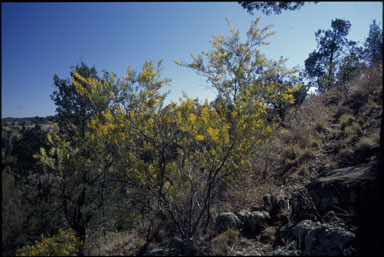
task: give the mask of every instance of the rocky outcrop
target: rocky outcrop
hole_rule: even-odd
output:
[[[253,207],[252,211],[241,210],[236,213],[228,212],[223,213],[216,217],[215,224],[215,230],[218,235],[231,228],[239,230],[242,235],[258,241],[264,245],[268,245],[268,254],[293,256],[302,255],[351,255],[360,254],[359,241],[364,241],[364,237],[370,238],[368,223],[364,219],[372,222],[370,213],[374,211],[375,201],[375,181],[377,177],[377,162],[373,159],[371,162],[350,167],[328,171],[321,174],[306,186],[293,192],[289,201],[267,194],[263,196],[263,207]],[[148,255],[173,255],[177,252],[186,255],[187,243],[179,238],[173,238],[167,247],[153,249]],[[270,236],[267,240],[262,240],[268,232],[279,231],[274,235]],[[236,250],[237,254],[244,253]],[[365,248],[371,244],[364,244]],[[363,227],[367,224],[367,229]]]
[[[375,198],[375,181],[377,178],[377,163],[374,159],[372,162],[361,164],[356,166],[333,170],[323,173],[304,188],[293,192],[290,202],[292,207],[292,212],[290,222],[280,228],[279,236],[286,246],[277,248],[274,253],[277,255],[350,255],[359,253],[359,242],[365,239],[358,232],[364,230],[364,226],[370,218],[373,210],[372,205]]]
[[[288,205],[285,199],[277,198],[270,194],[265,194],[263,197],[264,206],[254,208],[254,211],[242,210],[239,211],[235,214],[231,212],[226,212],[221,214],[216,218],[215,227],[216,233],[221,233],[225,231],[230,228],[240,230],[244,235],[252,237],[257,236],[265,227],[278,224],[282,225],[288,222]]]
[[[264,205],[261,210],[268,212],[266,213],[269,213],[270,219],[274,222],[281,222],[285,223],[289,220],[287,220],[287,216],[288,205],[286,200],[282,198],[278,198],[270,194],[265,194],[262,199],[263,199],[263,203]]]
[[[271,218],[268,212],[264,211],[258,211],[250,212],[246,210],[242,210],[237,213],[238,218],[241,222],[242,231],[247,235],[254,235],[258,234],[261,230],[271,219]]]
[[[284,238],[288,243],[288,248],[280,247],[275,254],[279,255],[283,253],[292,253],[292,245],[295,245],[294,250],[300,255],[313,255],[317,256],[322,255],[344,255],[348,252],[355,252],[354,248],[351,246],[355,239],[355,232],[342,223],[323,223],[310,220],[304,220],[295,225],[287,224],[280,229],[280,236]]]
[[[346,217],[355,215],[358,209],[363,208],[364,203],[370,199],[371,199],[374,193],[375,183],[377,176],[377,161],[370,161],[372,162],[361,164],[356,166],[333,170],[324,173],[306,186],[306,187],[319,214],[323,215],[331,210],[340,216]]]
[[[174,248],[178,249],[183,247],[184,245],[184,240],[178,237],[173,237],[170,241],[168,245],[168,248]]]
[[[167,246],[161,246],[153,249],[145,253],[143,256],[188,256],[192,254],[193,252],[193,242],[192,238],[188,238],[184,240],[179,237],[172,237]]]
[[[350,167],[328,171],[321,174],[306,186],[293,192],[288,204],[287,200],[275,198],[271,193],[263,196],[263,207],[253,209],[257,211],[242,210],[230,216],[227,212],[223,217],[227,217],[228,223],[233,228],[237,228],[245,235],[254,238],[259,238],[260,233],[268,226],[280,227],[275,243],[274,255],[355,255],[358,247],[357,243],[358,226],[365,223],[359,221],[370,215],[361,215],[367,212],[364,209],[373,197],[377,172],[377,162],[373,159],[371,162]],[[280,242],[281,246],[277,246]]]
[[[309,193],[307,189],[303,188],[300,189],[293,192],[292,191],[290,202],[291,210],[292,208],[291,213],[290,220],[295,223],[296,223],[302,220],[308,219],[316,221],[321,221],[321,217],[317,210]]]
[[[169,248],[167,247],[159,247],[152,249],[149,251],[143,254],[145,255],[142,256],[165,256],[169,254]]]
[[[236,214],[240,221],[242,225],[247,222],[247,221],[252,214],[250,211],[244,209],[242,210],[241,210],[238,212]]]
[[[234,213],[230,212],[225,212],[216,217],[215,224],[215,231],[220,234],[220,233],[224,232],[230,228],[237,229],[241,227],[242,223],[240,220]]]
[[[293,240],[285,245],[284,247],[277,247],[273,252],[273,256],[298,256],[302,255],[302,251],[298,249],[297,242]]]

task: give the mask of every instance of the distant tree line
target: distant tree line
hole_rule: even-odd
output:
[[[305,61],[305,68],[302,72],[303,78],[309,79],[310,83],[303,87],[302,93],[305,94],[305,89],[312,87],[316,87],[319,92],[325,91],[337,84],[343,84],[360,72],[366,67],[378,62],[381,62],[383,57],[383,38],[382,29],[377,25],[375,19],[370,26],[369,34],[365,41],[363,46],[358,46],[357,42],[350,40],[346,38],[349,33],[352,24],[347,20],[341,19],[334,19],[331,23],[331,29],[327,30],[320,29],[314,34],[317,42],[317,50],[314,50]],[[298,1],[239,1],[239,4],[251,14],[253,15],[255,10],[259,10],[267,15],[276,14],[280,14],[284,11],[291,10],[299,10],[304,4],[310,2]],[[318,0],[312,3],[318,3]]]
[[[357,42],[350,40],[346,38],[349,32],[351,25],[349,21],[341,19],[334,19],[331,24],[332,30],[318,30],[315,34],[317,45],[317,50],[313,51],[305,61],[305,75],[320,92],[328,90],[332,86],[345,83],[359,73],[365,68],[377,62],[382,62],[383,44],[383,40],[382,31],[375,21],[370,25],[369,34],[365,41],[363,46],[358,46]]]

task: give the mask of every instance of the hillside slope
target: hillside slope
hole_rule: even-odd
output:
[[[255,156],[254,175],[247,187],[237,187],[223,188],[220,204],[215,208],[216,221],[215,229],[212,223],[212,234],[196,240],[196,253],[203,255],[332,255],[378,254],[380,248],[379,224],[380,216],[377,203],[382,201],[377,183],[380,142],[380,127],[382,116],[382,65],[377,65],[368,69],[344,85],[339,85],[322,94],[310,97],[296,111],[285,119],[281,134],[258,146]],[[183,254],[165,246],[146,252],[150,255],[168,255]],[[294,231],[305,233],[316,242],[309,246],[307,241],[295,237]],[[256,229],[258,222],[264,218],[258,211],[268,211],[270,217]],[[230,212],[240,220],[235,230],[230,229],[236,221],[230,219]],[[270,198],[275,200],[275,207],[267,206],[265,200]],[[217,226],[229,229],[224,232],[215,230]],[[323,206],[325,200],[334,203]],[[325,235],[320,231],[334,231]],[[279,204],[287,206],[280,210]],[[217,224],[224,219],[224,225]],[[256,215],[258,221],[254,224]]]

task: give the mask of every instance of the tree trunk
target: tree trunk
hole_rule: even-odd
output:
[[[80,245],[78,247],[78,252],[80,256],[84,256],[84,248],[86,237],[86,230],[85,226],[79,225],[81,224],[76,224],[73,228],[75,231],[76,235],[80,242]]]

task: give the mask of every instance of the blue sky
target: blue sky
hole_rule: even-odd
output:
[[[146,60],[164,60],[162,76],[172,78],[171,92],[167,101],[179,99],[183,91],[193,98],[214,100],[215,92],[205,87],[206,81],[191,70],[175,65],[173,60],[191,61],[190,53],[200,54],[202,50],[210,50],[212,35],[230,34],[225,19],[229,17],[235,29],[239,29],[243,36],[249,28],[251,21],[261,16],[260,26],[274,24],[273,29],[278,33],[269,38],[271,44],[262,48],[262,52],[270,59],[277,59],[281,56],[289,58],[287,67],[302,66],[309,53],[316,49],[315,32],[319,29],[330,29],[332,19],[341,18],[349,20],[352,26],[348,38],[362,43],[368,35],[369,27],[373,20],[382,27],[383,2],[321,2],[317,4],[307,3],[298,11],[286,11],[279,15],[266,16],[257,10],[252,16],[236,2],[157,2],[75,3],[1,3],[2,59],[2,75],[1,88],[2,117],[28,117],[54,115],[56,107],[50,97],[53,91],[53,77],[55,73],[61,78],[68,78],[71,66],[78,64],[82,60],[89,66],[95,66],[101,76],[102,70],[115,71],[119,78],[126,73],[128,66],[139,71]]]

